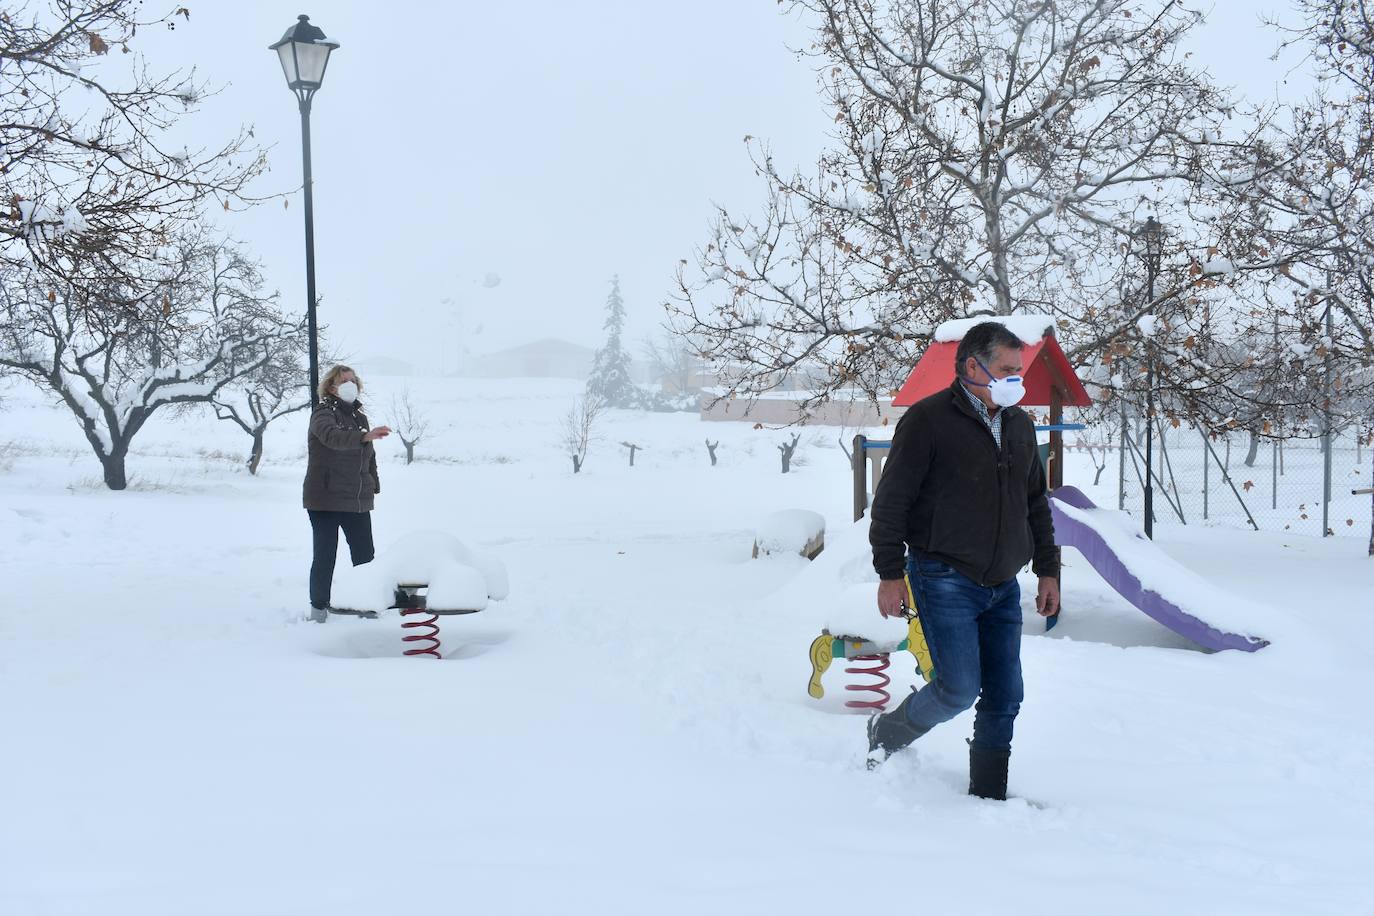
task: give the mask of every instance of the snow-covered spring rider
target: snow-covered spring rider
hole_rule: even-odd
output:
[[[870,676],[873,682],[844,685],[847,691],[872,693],[874,698],[849,700],[845,707],[862,710],[883,710],[892,698],[886,689],[892,681],[886,673],[891,652],[909,651],[916,660],[917,670],[927,683],[934,672],[928,646],[917,612],[909,579],[907,585],[907,609],[903,618],[881,618],[867,605],[862,615],[855,613],[857,607],[844,602],[839,610],[833,611],[821,634],[811,644],[809,652],[812,670],[807,692],[812,697],[820,700],[825,694],[820,680],[835,658],[874,663],[867,667],[853,666],[844,668],[846,673]]]
[[[334,606],[373,616],[377,611],[397,607],[404,618],[421,617],[403,622],[402,642],[412,647],[402,649],[404,655],[440,658],[438,616],[472,614],[486,609],[490,600],[502,600],[510,593],[505,565],[492,556],[464,545],[459,539],[442,531],[420,531],[404,536],[366,565],[341,570],[333,586]]]

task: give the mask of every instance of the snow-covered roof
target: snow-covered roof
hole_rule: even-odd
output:
[[[1004,325],[1026,343],[1030,344],[1039,342],[1045,334],[1054,328],[1055,320],[1052,316],[1041,314],[1021,314],[1006,316],[986,315],[969,318],[946,321],[937,327],[934,336],[934,341],[938,343],[961,341],[972,328],[979,324],[990,322],[997,322]]]

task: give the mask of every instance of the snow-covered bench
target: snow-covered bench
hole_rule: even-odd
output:
[[[775,512],[765,518],[756,531],[752,554],[753,558],[771,554],[798,554],[809,560],[814,559],[824,548],[825,520],[820,514],[809,510],[790,509]]]

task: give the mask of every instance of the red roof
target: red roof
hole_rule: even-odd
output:
[[[1027,406],[1051,406],[1051,389],[1060,388],[1062,406],[1090,407],[1091,399],[1053,336],[1047,335],[1036,343],[1027,343],[1022,349],[1026,395],[1021,404]],[[906,407],[949,386],[955,378],[955,359],[958,341],[930,344],[893,400],[893,407]]]

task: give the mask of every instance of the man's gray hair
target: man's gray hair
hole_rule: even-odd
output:
[[[1005,347],[1019,350],[1024,346],[1024,342],[1003,324],[995,321],[990,321],[977,324],[967,332],[960,342],[956,354],[956,375],[962,375],[968,358],[973,356],[986,367],[993,361],[993,354],[998,348]]]

